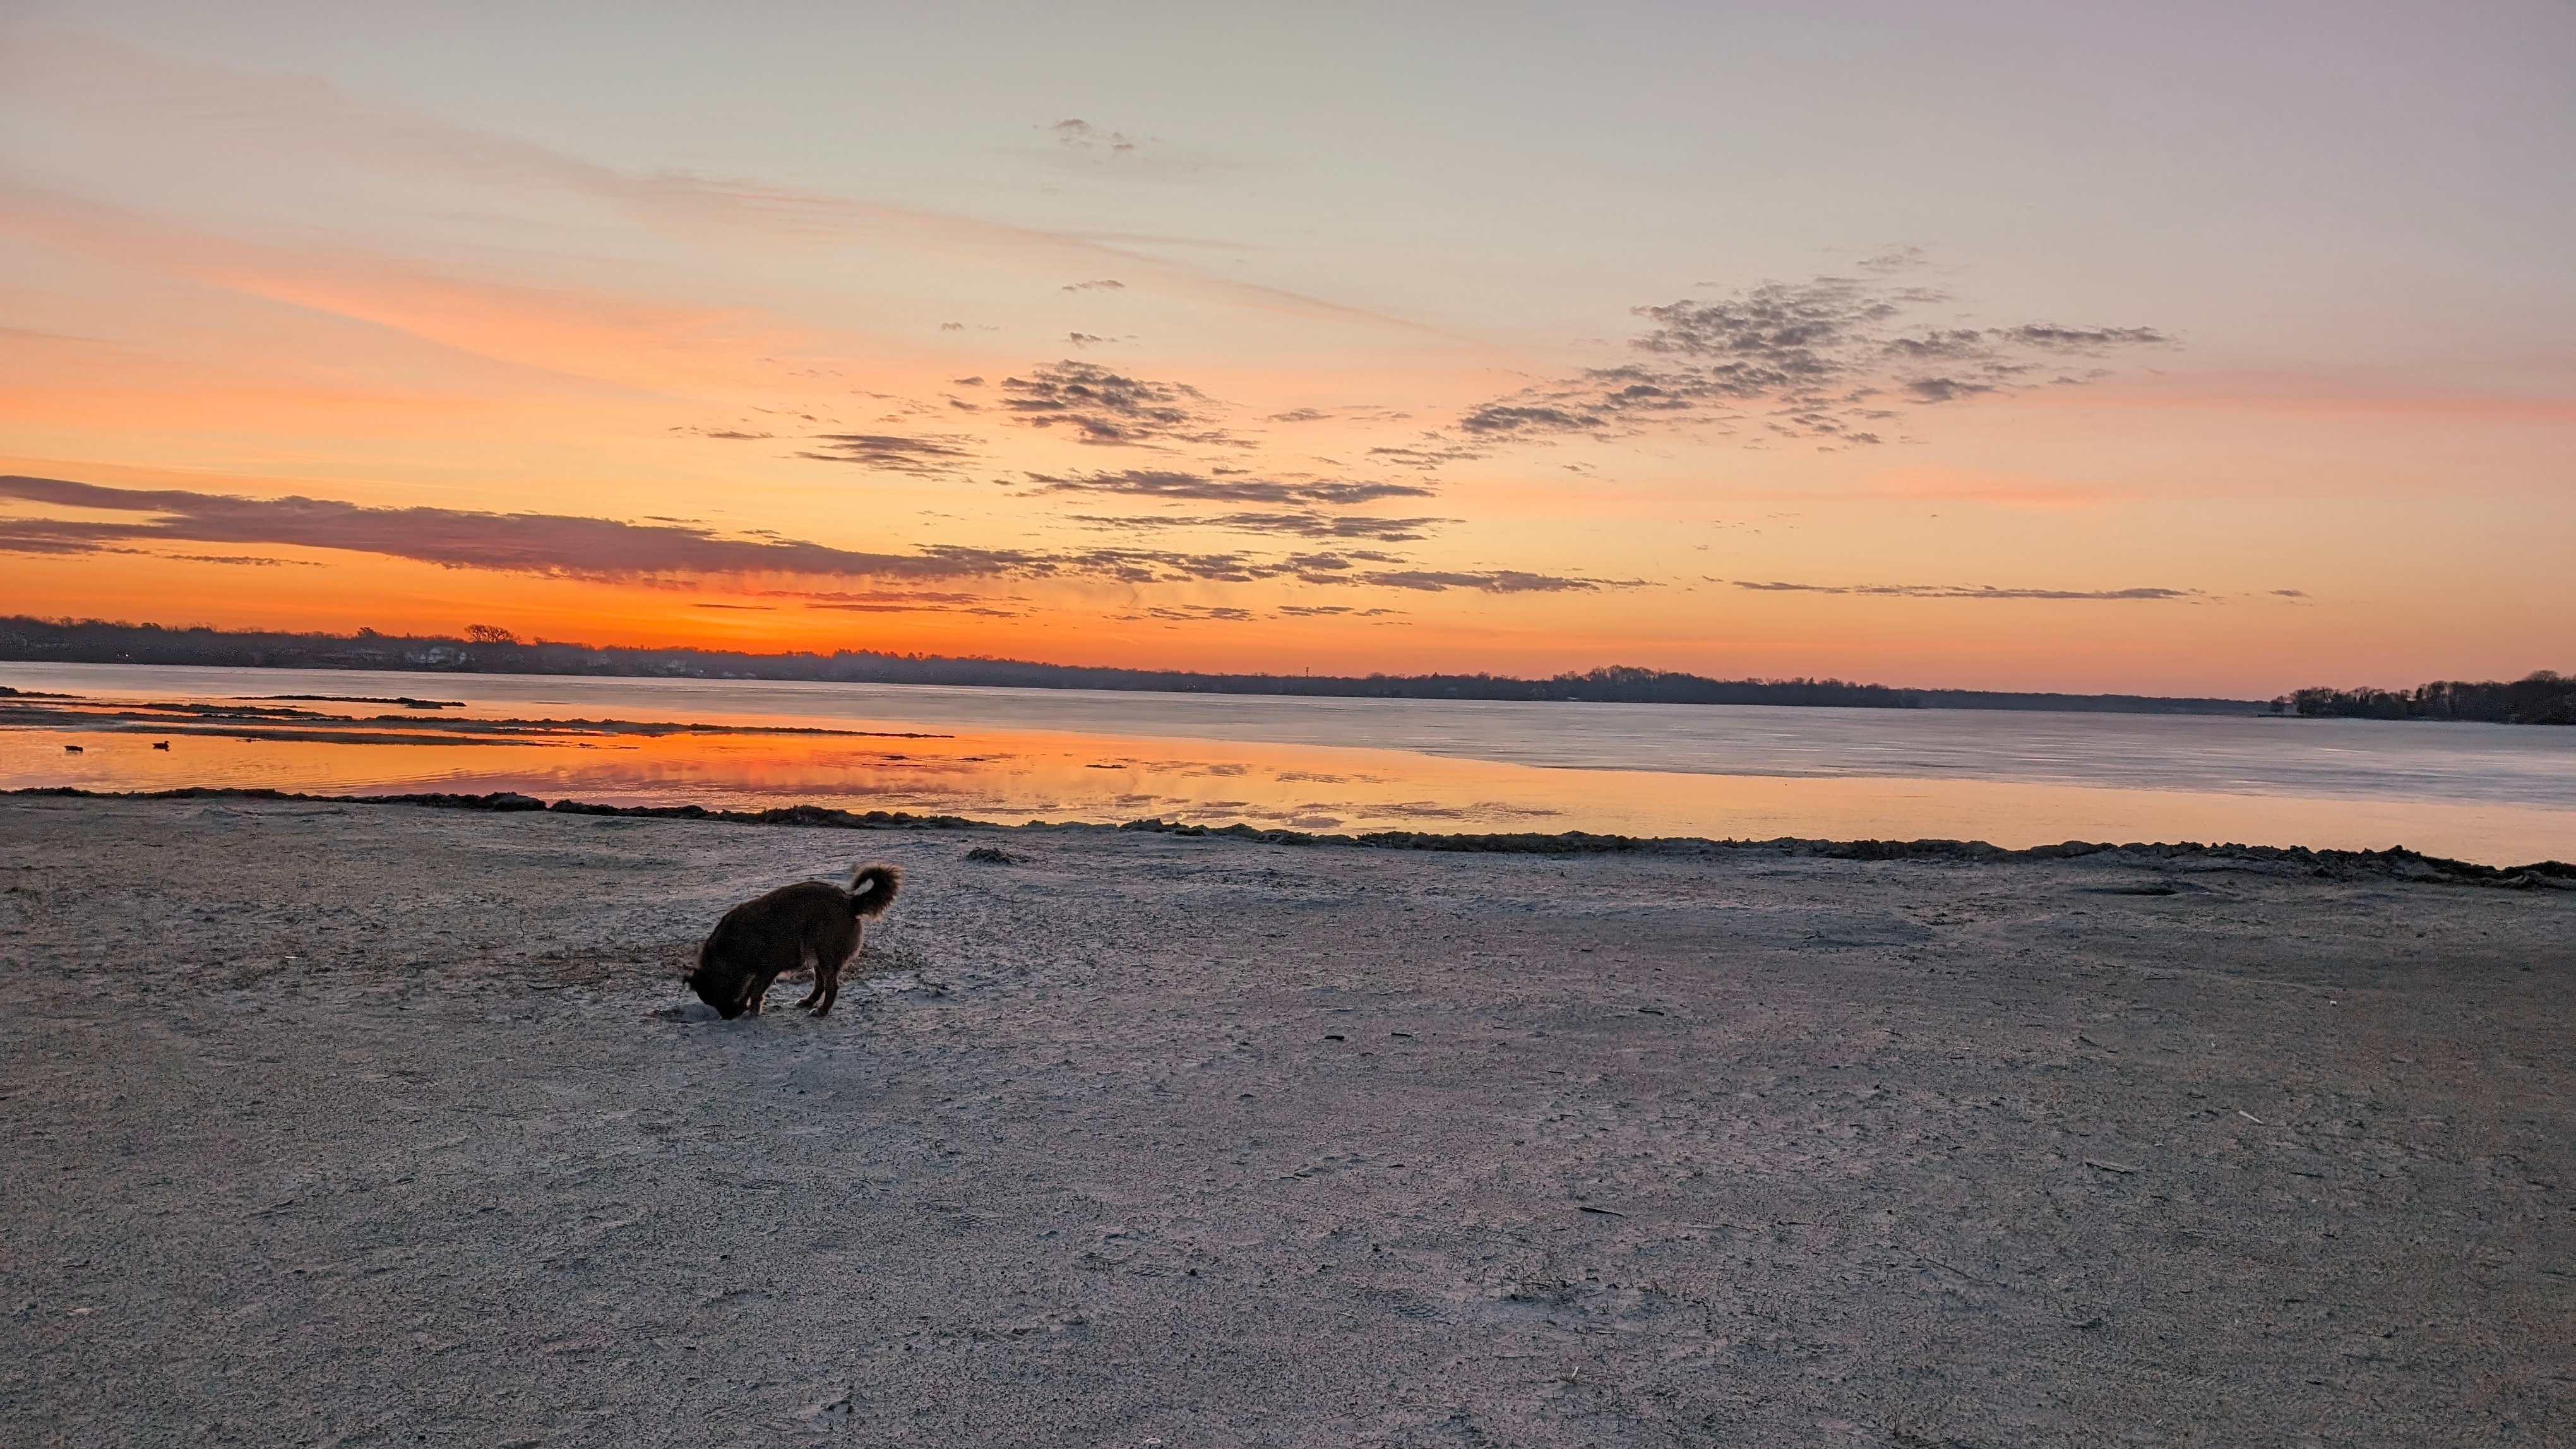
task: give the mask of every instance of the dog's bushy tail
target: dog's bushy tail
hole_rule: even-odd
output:
[[[899,893],[903,877],[900,867],[884,862],[875,862],[858,867],[851,887],[852,909],[857,916],[874,918],[882,915]]]

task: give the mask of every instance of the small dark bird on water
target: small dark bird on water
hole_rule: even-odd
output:
[[[171,746],[168,741],[161,741],[152,743],[152,749],[165,752],[170,750]]]

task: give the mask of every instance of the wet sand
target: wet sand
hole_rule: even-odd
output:
[[[2482,889],[2211,857],[1858,861],[1782,855],[1454,855],[1103,831],[839,831],[356,804],[0,799],[0,1119],[9,1131],[0,1440],[12,1444],[766,1444],[775,1442],[2017,1445],[2570,1443],[2576,1417],[2576,891]],[[728,903],[881,855],[911,874],[837,1013],[714,1022],[676,982],[695,941]]]

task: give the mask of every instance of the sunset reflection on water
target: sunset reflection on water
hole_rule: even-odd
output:
[[[1537,767],[1382,750],[1016,731],[968,731],[906,738],[713,734],[536,743],[386,745],[34,728],[0,731],[0,775],[10,786],[142,791],[209,786],[326,794],[517,791],[545,799],[739,809],[804,803],[994,820],[1115,823],[1148,818],[1316,831],[1583,831],[1651,836],[1980,839],[2011,848],[2071,839],[2231,841],[2356,849],[2399,845],[2497,865],[2571,855],[2570,812],[2499,805],[2136,790],[1956,779],[1752,776]]]

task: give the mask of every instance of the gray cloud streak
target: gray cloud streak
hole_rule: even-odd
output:
[[[1904,585],[1881,584],[1832,586],[1782,582],[1736,581],[1731,581],[1736,588],[1755,591],[1943,599],[2107,601],[2181,601],[2204,596],[2198,591],[2147,587],[2094,591],[1976,586]]]
[[[1356,515],[1328,515],[1312,512],[1274,513],[1242,512],[1212,516],[1152,515],[1132,516],[1074,515],[1075,520],[1097,528],[1156,530],[1191,528],[1278,535],[1310,539],[1361,539],[1384,542],[1404,542],[1425,538],[1433,526],[1457,521],[1438,518],[1379,518]]]
[[[1189,501],[1348,507],[1391,497],[1432,497],[1436,490],[1422,486],[1376,482],[1282,481],[1215,476],[1172,470],[1127,470],[1067,475],[1028,474],[1041,493],[1096,494]]]
[[[954,474],[963,465],[974,461],[978,455],[964,445],[972,440],[959,435],[910,436],[850,433],[818,435],[814,440],[820,447],[796,453],[799,458],[855,464],[877,470],[926,476]]]
[[[428,507],[378,508],[300,497],[256,499],[173,490],[126,490],[63,480],[0,476],[0,497],[62,507],[154,515],[149,521],[130,523],[37,519],[0,520],[0,553],[70,555],[139,551],[133,545],[173,542],[311,548],[402,558],[447,567],[610,582],[702,575],[774,574],[935,581],[988,577],[1093,577],[1133,584],[1275,580],[1436,592],[1453,588],[1495,593],[1580,591],[1640,584],[1509,570],[1436,571],[1413,568],[1399,556],[1364,549],[1263,558],[1241,553],[1105,548],[1040,551],[931,543],[909,554],[864,553],[788,538],[724,538],[701,526],[528,513],[504,514]],[[876,611],[903,601],[899,597],[806,595],[817,606]]]
[[[125,490],[62,480],[0,476],[0,496],[64,507],[157,515],[149,522],[123,523],[35,519],[0,522],[0,552],[89,554],[120,545],[163,541],[316,548],[397,557],[448,567],[607,581],[690,574],[778,573],[941,579],[1045,569],[1046,557],[1021,551],[940,546],[910,555],[863,553],[793,539],[728,539],[702,527],[532,513],[502,514],[428,507],[379,508],[301,497],[256,499],[173,490]]]

